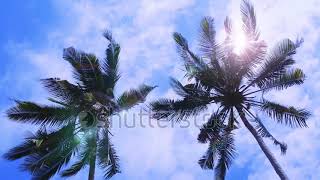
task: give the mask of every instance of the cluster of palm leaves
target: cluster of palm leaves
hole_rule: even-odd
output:
[[[243,30],[246,36],[246,48],[238,54],[234,50],[233,26],[228,16],[224,22],[226,38],[222,43],[218,43],[215,38],[214,20],[207,16],[201,21],[199,41],[199,55],[193,53],[190,49],[187,41],[179,32],[173,35],[179,53],[183,61],[188,83],[184,85],[175,79],[171,79],[171,84],[179,99],[161,99],[151,103],[152,117],[159,120],[173,120],[179,122],[206,110],[213,104],[218,107],[200,130],[198,137],[199,143],[208,143],[209,147],[205,154],[198,162],[203,169],[214,169],[216,179],[224,179],[227,171],[236,155],[234,140],[234,130],[240,127],[240,121],[251,133],[281,179],[289,179],[262,139],[267,137],[280,147],[282,153],[286,153],[287,145],[279,141],[269,132],[255,112],[261,111],[279,123],[295,127],[307,127],[306,121],[310,114],[306,110],[284,105],[265,99],[264,93],[274,90],[280,90],[304,83],[305,76],[302,70],[294,67],[295,60],[293,56],[303,40],[292,41],[288,39],[284,39],[268,52],[264,41],[260,40],[253,6],[247,1],[243,1],[241,7],[241,13],[243,25]]]
[[[75,83],[70,82],[56,78],[45,79],[41,80],[44,86],[53,96],[48,100],[52,102],[50,105],[43,105],[32,102],[24,101],[16,101],[16,106],[7,111],[8,118],[17,122],[34,124],[39,126],[39,130],[35,133],[30,135],[19,145],[11,149],[3,156],[10,160],[15,160],[23,158],[22,169],[30,172],[33,179],[47,179],[60,172],[61,177],[69,177],[74,175],[84,168],[89,166],[89,179],[94,179],[95,167],[97,163],[104,172],[104,177],[107,179],[120,172],[119,163],[119,159],[113,145],[110,140],[110,117],[115,114],[123,110],[127,110],[136,105],[145,101],[146,97],[155,87],[142,84],[138,89],[133,89],[125,92],[117,98],[114,95],[114,89],[116,84],[120,77],[118,70],[118,65],[120,49],[119,44],[115,42],[110,32],[105,32],[104,36],[109,42],[108,47],[105,52],[106,58],[101,62],[95,55],[75,50],[73,47],[64,49],[63,58],[71,64],[73,68]]]

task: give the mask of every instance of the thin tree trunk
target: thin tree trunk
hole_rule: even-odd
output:
[[[95,162],[96,158],[97,157],[93,156],[90,158],[89,173],[88,180],[94,180],[95,168]]]
[[[249,123],[244,113],[241,108],[237,108],[237,110],[243,122],[246,127],[251,133],[254,137],[258,143],[260,147],[266,156],[281,180],[286,180],[290,179],[288,177],[275,158],[268,148],[264,142],[262,138],[257,132],[253,126]]]
[[[89,163],[89,173],[88,180],[94,180],[95,174],[96,158],[96,146],[94,148],[94,153],[92,154],[91,155]],[[97,141],[98,133],[99,132],[95,132],[97,133],[96,137],[95,142]],[[94,144],[96,145],[96,143]]]

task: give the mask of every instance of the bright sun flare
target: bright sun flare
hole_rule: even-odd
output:
[[[233,36],[232,41],[234,48],[234,53],[239,54],[237,55],[241,54],[246,47],[247,43],[247,40],[245,35],[241,28],[240,29],[236,29],[234,32]]]

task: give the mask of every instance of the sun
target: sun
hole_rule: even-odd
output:
[[[233,33],[232,36],[232,43],[234,47],[233,51],[238,55],[239,55],[244,51],[247,46],[247,39],[242,29],[240,28],[236,28]]]

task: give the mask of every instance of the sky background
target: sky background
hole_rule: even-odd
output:
[[[56,77],[72,80],[71,68],[62,58],[62,49],[71,46],[88,52],[92,52],[102,58],[107,44],[101,33],[107,28],[112,31],[115,38],[121,45],[120,68],[122,77],[116,89],[120,93],[141,83],[160,86],[149,95],[148,102],[159,97],[175,97],[168,83],[171,75],[183,81],[182,64],[175,50],[172,33],[176,31],[181,32],[188,40],[193,49],[198,48],[196,43],[201,17],[210,16],[215,18],[218,39],[223,39],[222,25],[226,15],[230,16],[236,23],[239,19],[239,0],[197,0],[164,0],[160,1],[152,0],[50,0],[46,1],[32,0],[25,1],[11,0],[2,3],[0,10],[1,23],[0,44],[0,128],[0,155],[21,141],[27,132],[35,129],[30,126],[11,122],[6,119],[4,111],[13,105],[12,99],[30,100],[45,103],[48,96],[39,83],[40,78]],[[269,97],[276,101],[309,109],[313,114],[308,123],[309,128],[301,129],[293,129],[278,125],[268,118],[263,120],[275,136],[288,144],[288,150],[285,156],[280,155],[279,149],[266,140],[270,148],[291,179],[320,179],[320,80],[320,43],[320,0],[267,0],[263,1],[254,1],[261,36],[270,46],[284,38],[304,37],[305,42],[296,56],[298,66],[304,70],[307,75],[306,83],[302,86],[291,88],[276,94],[270,92]],[[116,128],[112,131],[115,136],[112,139],[119,154],[122,173],[115,176],[115,180],[129,179],[134,180],[145,180],[149,179],[162,180],[190,180],[213,179],[213,172],[201,170],[197,162],[208,146],[197,143],[196,138],[199,131],[196,127],[182,128],[177,127],[159,128],[144,128],[139,126],[135,128]],[[226,179],[259,179],[272,180],[278,177],[254,140],[245,128],[236,131],[236,142],[238,154]],[[0,158],[0,171],[1,179],[13,180],[30,179],[30,174],[18,170],[20,161],[10,162]],[[87,169],[71,179],[87,179]],[[102,179],[102,172],[97,171],[97,179]],[[129,114],[139,111],[140,106],[133,109]],[[57,175],[52,179],[61,179]]]

